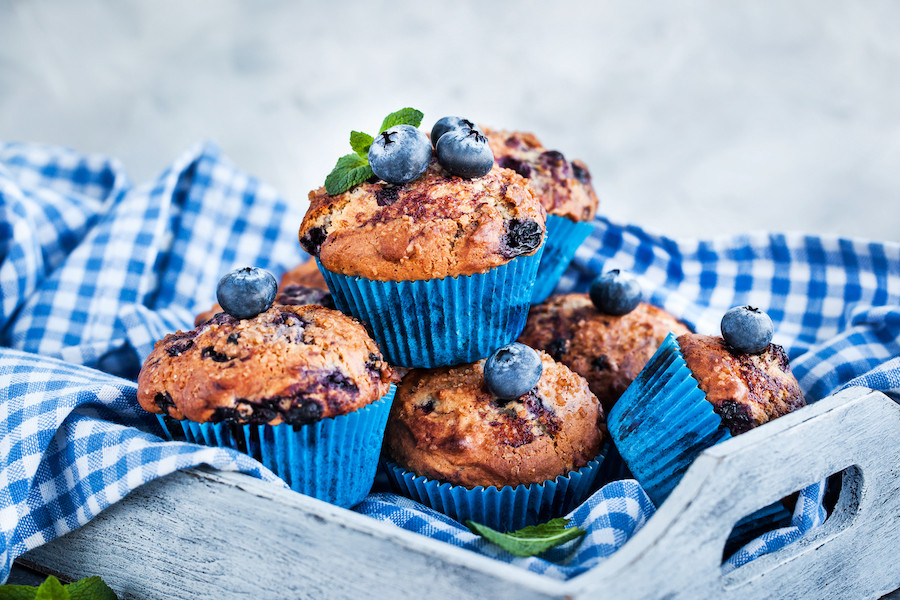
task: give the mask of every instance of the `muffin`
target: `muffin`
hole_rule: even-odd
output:
[[[285,480],[293,489],[347,507],[364,498],[373,481],[390,402],[393,372],[361,323],[339,312],[319,306],[275,305],[251,319],[238,319],[223,312],[191,331],[171,334],[159,341],[145,362],[138,379],[137,400],[146,411],[159,414],[165,430],[174,438],[210,445],[231,447],[250,454]]]
[[[545,351],[555,360],[564,364],[587,380],[591,390],[608,412],[652,356],[670,331],[678,335],[690,332],[687,327],[664,310],[643,302],[632,311],[620,316],[604,314],[596,309],[588,294],[573,293],[550,297],[546,302],[532,307],[518,341],[534,348]]]
[[[501,167],[514,170],[528,180],[548,214],[546,247],[542,258],[532,296],[532,304],[543,302],[550,294],[574,256],[576,250],[593,230],[591,223],[596,213],[599,201],[591,183],[591,176],[585,164],[578,160],[568,161],[561,152],[547,149],[532,133],[513,132],[483,128],[488,139],[497,164]]]
[[[604,436],[598,426],[605,419],[602,408],[583,378],[541,352],[542,373],[535,388],[516,399],[503,401],[487,389],[484,372],[485,361],[435,369],[415,369],[404,377],[398,389],[385,434],[385,452],[389,462],[388,472],[399,492],[461,521],[469,519],[502,530],[516,529],[564,514],[584,499],[595,475]]]
[[[741,352],[730,346],[721,337],[687,333],[676,338],[670,334],[642,371],[609,413],[608,428],[617,448],[629,468],[657,505],[667,497],[691,463],[704,449],[804,406],[805,402],[782,347],[770,342],[760,353]]]
[[[524,324],[545,233],[545,212],[525,179],[512,171],[494,166],[485,176],[468,179],[449,175],[433,157],[424,174],[403,185],[370,180],[331,197],[323,187],[310,193],[310,206],[299,231],[301,246],[317,259],[338,308],[366,322],[391,363],[406,367],[435,367],[475,361],[516,338]]]
[[[301,305],[312,304],[319,305],[329,308],[335,308],[335,306],[324,279],[314,260],[308,260],[283,274],[278,287],[275,303],[283,305]],[[197,315],[194,322],[195,328],[211,319],[223,310],[220,304],[216,303],[212,308]]]

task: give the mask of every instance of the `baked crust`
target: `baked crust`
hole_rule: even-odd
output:
[[[351,412],[379,399],[388,392],[393,373],[361,323],[337,311],[314,305],[298,306],[276,305],[254,318],[239,320],[223,312],[191,331],[170,334],[158,342],[144,364],[138,379],[138,401],[145,410],[197,422],[232,420],[239,423],[268,424],[290,423],[299,425]]]
[[[587,380],[591,389],[608,412],[649,360],[670,331],[678,335],[689,332],[685,325],[663,310],[643,302],[634,310],[622,316],[613,316],[600,313],[594,306],[588,294],[553,295],[544,303],[531,307],[525,327],[518,341],[548,353],[556,360],[563,363]]]
[[[299,231],[301,245],[331,272],[383,281],[421,280],[482,273],[508,262],[517,256],[533,254],[543,242],[546,214],[525,179],[512,171],[495,167],[484,177],[466,179],[449,175],[434,158],[424,174],[412,182],[396,186],[382,181],[363,183],[339,195],[331,196],[322,187],[309,193],[310,206]]]
[[[735,436],[806,405],[797,381],[790,369],[788,358],[782,347],[771,343],[762,353],[754,354],[734,352],[721,337],[696,334],[687,334],[677,338],[686,363],[714,408],[734,436]]]
[[[578,160],[568,161],[561,152],[547,149],[532,133],[497,130],[483,127],[494,155],[495,161],[499,166],[512,169],[528,179],[535,193],[548,213],[564,217],[576,222],[593,220],[599,201],[591,182],[591,176],[585,164]]]
[[[484,360],[471,364],[427,370],[413,370],[403,378],[397,392],[387,426],[386,447],[388,454],[402,466],[417,474],[469,488],[539,483],[585,466],[600,450],[602,438],[598,425],[604,421],[604,414],[596,398],[590,391],[585,380],[542,352],[543,375],[535,389],[514,401],[504,402],[492,395],[485,386],[483,372]]]

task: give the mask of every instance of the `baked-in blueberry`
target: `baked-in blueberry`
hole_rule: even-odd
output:
[[[543,241],[544,229],[540,224],[531,219],[520,219],[514,218],[506,222],[506,233],[501,241],[500,252],[506,258],[511,258],[530,253],[539,247]]]
[[[380,179],[392,184],[403,184],[418,178],[426,169],[431,161],[432,153],[432,146],[426,135],[411,125],[398,125],[381,132],[373,141],[368,152],[368,160],[374,174]]]
[[[248,319],[254,317],[272,306],[277,292],[277,282],[274,276],[268,271],[255,267],[244,267],[232,271],[221,278],[217,287],[217,301],[227,313],[238,319]]]
[[[518,398],[531,390],[537,385],[543,371],[543,367],[540,356],[535,350],[521,343],[515,342],[496,350],[486,361],[484,367],[484,378],[489,391],[502,400],[510,400]]]
[[[763,311],[751,306],[740,306],[729,309],[722,318],[721,325],[722,334],[726,343],[737,351],[754,354],[762,352],[771,342],[774,332],[774,326],[770,317]]]
[[[451,175],[470,179],[486,175],[494,165],[494,156],[487,139],[482,133],[475,129],[468,127],[462,127],[445,132],[436,144],[435,151],[439,163]]]
[[[589,296],[594,305],[600,313],[616,316],[620,316],[628,313],[635,309],[642,300],[642,291],[636,278],[629,273],[614,269],[597,278],[589,287]]]

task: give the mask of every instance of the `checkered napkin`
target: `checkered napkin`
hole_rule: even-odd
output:
[[[278,481],[265,468],[237,452],[160,441],[156,423],[137,408],[133,379],[155,341],[168,332],[190,327],[195,313],[212,306],[218,276],[238,266],[256,265],[280,274],[304,259],[295,237],[301,215],[264,185],[234,168],[210,143],[192,148],[150,184],[134,188],[117,162],[56,148],[19,144],[0,144],[0,535],[0,580],[5,580],[12,560],[23,552],[74,529],[142,483],[178,469],[204,464]],[[851,384],[869,385],[900,398],[897,358],[900,339],[900,252],[898,246],[818,237],[761,234],[706,242],[669,240],[598,217],[594,233],[581,248],[557,291],[583,290],[598,273],[619,266],[637,274],[655,302],[702,332],[716,332],[722,313],[733,305],[749,303],[766,309],[776,322],[776,341],[787,348],[808,400],[815,400]],[[362,513],[562,579],[590,567],[622,545],[652,515],[653,507],[633,480],[610,482],[573,513],[573,522],[588,530],[587,536],[533,559],[515,559],[474,537],[456,523],[395,495],[374,494],[356,508]],[[820,487],[806,489],[790,527],[754,541],[732,557],[733,567],[792,540],[823,519]]]

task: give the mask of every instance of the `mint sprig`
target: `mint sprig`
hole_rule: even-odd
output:
[[[355,154],[349,154],[339,158],[335,166],[326,178],[325,183],[326,192],[331,196],[340,194],[374,176],[368,161],[368,149],[374,141],[374,137],[365,133],[353,130],[350,135],[350,145]],[[388,115],[383,121],[378,133],[397,125],[406,124],[415,127],[419,126],[424,115],[421,111],[407,107]]]
[[[20,585],[8,585],[0,586],[0,600],[118,600],[115,592],[98,576],[86,578],[63,586],[55,576],[48,576],[42,584],[36,587]]]
[[[566,527],[571,522],[567,519],[560,517],[535,526],[529,526],[513,532],[501,533],[487,526],[467,520],[466,525],[474,533],[481,536],[505,550],[519,557],[528,557],[540,554],[549,549],[584,535],[587,532],[577,527]]]

